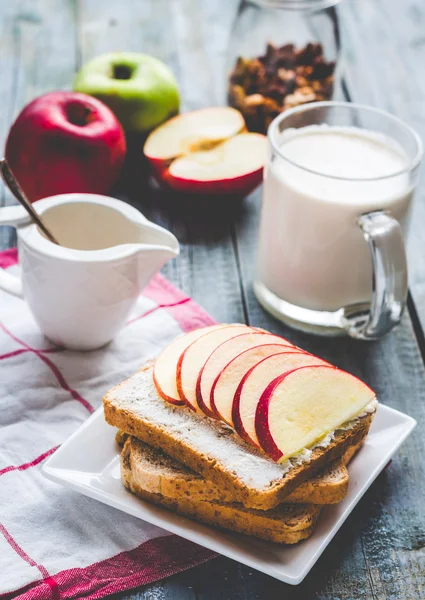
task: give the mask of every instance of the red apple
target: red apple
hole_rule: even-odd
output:
[[[226,107],[209,107],[181,114],[170,119],[155,129],[148,137],[145,143],[143,151],[154,169],[160,172],[177,158],[195,152],[208,150],[243,131],[245,127],[245,123],[242,114],[234,108]]]
[[[327,434],[339,428],[343,424],[359,415],[368,404],[375,399],[375,394],[368,386],[352,375],[329,365],[312,365],[297,368],[270,380],[260,397],[256,407],[255,426],[260,446],[274,461],[279,462],[286,460],[301,450],[309,447]]]
[[[218,193],[244,195],[248,194],[262,181],[263,171],[267,153],[267,140],[264,135],[253,133],[245,133],[245,124],[241,113],[231,107],[213,107],[183,114],[173,118],[152,132],[145,143],[144,152],[151,166],[156,179],[171,188],[185,193],[214,194]]]
[[[72,192],[81,192],[106,194],[117,180],[125,157],[126,145],[124,133],[120,124],[110,109],[97,99],[81,93],[59,91],[46,94],[34,100],[23,109],[12,126],[6,144],[5,154],[12,170],[30,201],[53,195]]]

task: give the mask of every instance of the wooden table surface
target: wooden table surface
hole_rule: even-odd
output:
[[[365,343],[344,339],[324,339],[293,332],[269,317],[257,304],[251,286],[261,190],[255,192],[241,204],[187,205],[145,183],[141,172],[129,178],[119,193],[141,209],[148,217],[173,231],[181,243],[181,256],[164,267],[164,274],[208,310],[220,322],[245,322],[275,331],[361,377],[377,391],[380,400],[417,418],[418,427],[354,511],[304,582],[293,588],[223,557],[158,583],[120,596],[120,598],[213,600],[244,599],[328,600],[332,599],[417,600],[425,598],[425,357],[425,191],[422,183],[416,196],[409,248],[410,288],[409,308],[400,327],[381,342]],[[144,51],[165,60],[173,69],[180,83],[185,110],[224,102],[224,64],[231,27],[237,12],[238,0],[1,0],[0,7],[0,133],[3,140],[13,119],[26,102],[45,91],[69,88],[75,71],[88,59],[102,52],[116,50]],[[421,0],[344,0],[339,9],[346,60],[344,92],[347,98],[387,109],[412,124],[425,139],[425,2]],[[0,248],[13,244],[12,232],[2,229]],[[11,200],[2,188],[2,204]]]

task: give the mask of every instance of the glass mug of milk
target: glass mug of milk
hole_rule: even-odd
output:
[[[268,128],[269,159],[265,170],[263,200],[259,237],[257,275],[253,286],[258,300],[273,315],[296,328],[315,333],[330,335],[345,333],[360,339],[377,339],[399,323],[407,299],[407,270],[404,237],[407,233],[410,206],[422,155],[422,145],[419,136],[398,118],[376,109],[344,102],[321,102],[296,107],[278,116]]]

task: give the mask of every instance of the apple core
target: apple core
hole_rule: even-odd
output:
[[[65,106],[65,114],[69,122],[76,126],[83,127],[87,125],[95,119],[94,115],[94,111],[90,107],[79,102],[68,102]]]
[[[132,75],[133,75],[134,69],[132,68],[128,65],[120,64],[115,64],[117,65],[113,65],[112,76],[113,79],[123,80],[127,80],[131,79]]]

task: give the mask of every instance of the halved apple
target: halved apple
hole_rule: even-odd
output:
[[[197,339],[206,333],[224,326],[224,324],[209,326],[197,329],[181,335],[168,345],[156,359],[153,371],[153,378],[158,394],[165,400],[173,404],[180,405],[185,404],[180,398],[177,389],[177,364],[181,355],[188,346]]]
[[[181,192],[218,194],[216,193],[247,195],[261,183],[263,176],[263,168],[266,161],[267,151],[267,138],[261,134],[253,133],[243,133],[228,140],[208,151],[194,153],[184,156],[173,161],[164,176],[166,183],[172,188]]]
[[[261,344],[281,343],[282,345],[291,348],[295,347],[288,341],[275,335],[261,331],[249,331],[233,337],[219,345],[211,354],[202,368],[199,375],[196,390],[198,407],[208,416],[216,416],[220,419],[220,415],[212,409],[211,393],[214,382],[229,362],[245,350]]]
[[[252,330],[247,325],[231,324],[206,333],[192,343],[182,352],[177,363],[177,388],[180,399],[189,407],[193,410],[200,410],[197,404],[196,395],[196,386],[199,374],[206,361],[215,348],[228,339],[237,335]]]
[[[144,152],[149,159],[153,159],[169,161],[179,156],[193,152],[209,149],[215,145],[241,132],[245,127],[245,122],[241,113],[236,109],[229,107],[209,107],[188,112],[178,115],[156,128],[148,137],[145,143]]]
[[[175,117],[154,130],[147,139],[144,148],[144,152],[151,165],[156,178],[173,189],[184,192],[213,194],[220,193],[245,195],[251,191],[261,182],[263,169],[267,154],[267,141],[264,135],[252,133],[242,133],[245,129],[245,122],[240,112],[230,107],[212,107],[186,113]]]
[[[255,425],[256,431],[261,448],[276,462],[281,462],[289,458],[301,450],[310,446],[323,437],[359,414],[375,397],[374,392],[365,384],[350,374],[329,365],[315,365],[297,368],[271,380],[261,395],[256,408]]]
[[[286,347],[286,340],[263,344],[264,338],[260,344],[246,350],[242,352],[227,364],[215,379],[211,390],[210,399],[211,409],[219,418],[233,427],[232,411],[233,399],[239,384],[246,373],[255,365],[265,358],[283,351]],[[289,352],[302,352],[294,347]]]
[[[281,351],[279,353],[265,358],[248,370],[240,382],[234,395],[232,407],[232,418],[235,430],[248,443],[258,447],[260,443],[256,432],[256,412],[258,403],[263,392],[271,381],[291,370],[306,365],[319,365],[328,363],[310,354],[289,350]]]
[[[174,159],[187,154],[211,149],[218,144],[236,135],[245,129],[245,124],[242,114],[235,109],[228,107],[210,107],[181,114],[169,120],[154,130],[148,137],[144,146],[144,153],[156,173],[161,176],[163,172]]]

